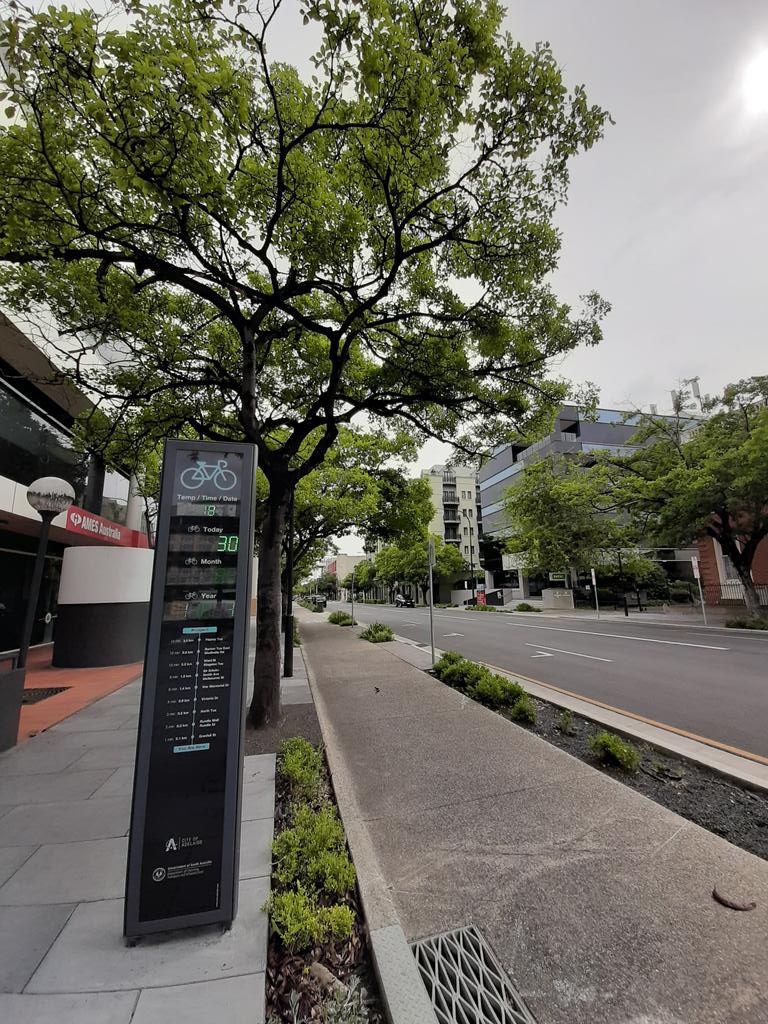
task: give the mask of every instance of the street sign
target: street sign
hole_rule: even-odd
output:
[[[236,916],[245,684],[248,650],[253,550],[255,449],[249,444],[170,441],[165,446],[135,771],[125,901],[124,934],[129,937],[195,925],[231,922]]]
[[[564,572],[550,572],[548,575],[549,580],[553,582],[565,582],[567,578],[567,574]]]
[[[428,566],[433,567],[436,563],[434,538],[430,537],[428,543]]]
[[[595,588],[597,586],[596,577],[596,573],[594,568],[591,568],[591,576],[592,584]]]
[[[693,574],[695,579],[700,579],[700,570],[698,558],[696,556],[692,556],[691,561]]]

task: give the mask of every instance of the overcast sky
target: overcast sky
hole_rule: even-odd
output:
[[[507,29],[526,46],[548,39],[570,85],[584,83],[590,99],[609,109],[615,121],[602,142],[574,162],[569,202],[558,218],[565,238],[555,284],[560,297],[575,302],[579,294],[595,288],[613,304],[600,346],[571,353],[560,369],[566,377],[599,385],[602,405],[619,408],[670,404],[669,392],[682,379],[700,375],[702,392],[714,393],[732,380],[768,371],[766,255],[768,251],[768,4],[763,0],[516,0],[508,4]],[[451,450],[435,443],[424,446],[418,468],[443,460]],[[341,542],[342,550],[359,550],[352,537]]]

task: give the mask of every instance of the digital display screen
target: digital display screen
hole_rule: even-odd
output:
[[[140,871],[138,922],[150,922],[216,911],[220,907],[225,799],[228,782],[228,737],[233,681],[243,670],[233,664],[237,584],[252,556],[252,538],[241,536],[242,500],[251,501],[252,480],[243,485],[243,452],[202,446],[198,449],[178,449],[172,453],[173,465],[164,466],[164,485],[172,488],[167,520],[167,553],[163,573],[160,633]]]

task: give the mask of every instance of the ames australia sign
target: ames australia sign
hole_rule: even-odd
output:
[[[121,546],[138,547],[148,547],[148,539],[146,535],[74,506],[71,506],[67,512],[66,529],[79,535],[93,537],[108,543]]]

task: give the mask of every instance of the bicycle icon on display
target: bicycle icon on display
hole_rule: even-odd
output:
[[[196,466],[185,469],[180,475],[181,485],[189,490],[196,490],[205,484],[209,482],[220,491],[229,491],[237,485],[237,475],[231,470],[227,469],[228,461],[223,458],[214,463],[208,463],[197,459]]]

